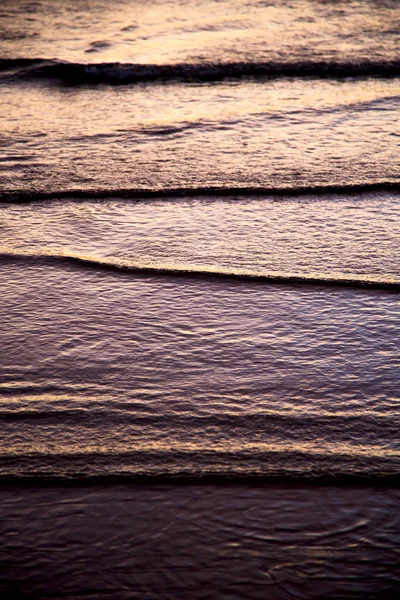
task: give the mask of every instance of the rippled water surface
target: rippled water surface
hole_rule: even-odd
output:
[[[8,592],[12,589],[16,597],[88,598],[182,598],[276,599],[299,598],[396,598],[399,585],[399,491],[364,487],[339,488],[332,486],[271,485],[265,486],[228,485],[175,486],[143,485],[139,486],[60,488],[7,489],[3,491],[2,511],[7,518],[0,526],[1,537],[7,544],[8,552],[3,561],[10,583],[5,586],[3,569],[0,575],[0,590]]]
[[[3,0],[1,18],[3,37],[3,55],[10,57],[21,55],[21,46],[26,56],[53,58],[56,52],[58,58],[91,62],[102,60],[112,61],[161,62],[227,60],[237,59],[258,60],[273,58],[289,59],[316,57],[338,57],[365,58],[372,54],[384,58],[397,58],[396,45],[400,22],[398,4],[395,0],[338,2],[330,3],[324,2],[276,0],[272,2],[229,0],[153,0],[149,2],[134,0],[118,0],[112,4],[104,0],[89,3],[79,0],[71,0],[64,2],[16,2],[12,0]]]
[[[50,89],[35,85],[21,90],[21,84],[3,85],[2,98],[0,165],[4,184],[3,191],[56,191],[68,189],[161,189],[211,186],[263,186],[270,188],[324,185],[344,185],[398,181],[399,163],[399,80],[372,80],[366,81],[278,81],[185,85],[142,85],[138,87]]]
[[[238,195],[226,198],[207,197],[188,200],[180,198],[158,200],[126,201],[108,199],[101,202],[69,200],[36,203],[30,206],[3,204],[0,209],[2,227],[0,231],[0,252],[18,255],[23,254],[85,257],[114,266],[151,266],[168,269],[207,270],[212,272],[274,273],[324,276],[336,278],[367,278],[384,281],[398,281],[400,276],[398,259],[400,240],[398,224],[399,198],[397,194],[373,193],[348,196],[344,195],[308,196],[297,198],[288,196],[279,198],[260,196],[253,198]]]
[[[0,8],[0,332],[0,493],[2,505],[0,591],[4,599],[208,599],[212,600],[342,598],[397,600],[399,593],[399,332],[400,328],[399,209],[399,3],[395,0],[323,1],[193,0],[3,1]]]
[[[29,263],[12,256],[3,258],[2,273],[7,283],[6,314],[3,319],[3,433],[3,474],[47,474],[51,475],[141,473],[220,473],[321,474],[377,474],[398,472],[398,333],[399,303],[397,293],[250,283],[207,279],[141,276],[54,264],[47,258]]]

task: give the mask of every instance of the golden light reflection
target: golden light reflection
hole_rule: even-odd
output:
[[[240,0],[221,2],[206,0],[202,2],[135,2],[98,0],[87,9],[87,4],[68,0],[61,3],[41,0],[21,11],[19,5],[12,0],[3,0],[3,52],[5,56],[14,54],[17,47],[27,56],[39,56],[85,62],[111,61],[149,63],[173,63],[187,61],[237,60],[239,56],[248,60],[272,60],[287,57],[301,59],[312,54],[317,58],[330,59],[346,55],[352,59],[367,58],[372,55],[396,59],[396,33],[400,28],[400,18],[395,6],[367,3],[362,11],[346,10],[334,3],[298,2],[294,4],[244,3]]]

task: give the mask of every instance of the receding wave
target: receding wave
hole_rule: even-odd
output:
[[[348,277],[337,274],[307,274],[254,271],[243,269],[222,268],[210,266],[196,266],[169,264],[137,263],[116,259],[98,258],[84,255],[59,253],[47,251],[40,252],[16,251],[0,248],[0,260],[34,260],[49,263],[53,262],[76,265],[81,267],[115,271],[143,275],[179,277],[212,278],[250,281],[268,284],[311,285],[379,289],[396,292],[400,291],[400,280],[386,279],[369,276],[352,275]]]
[[[77,188],[46,191],[36,190],[0,190],[0,202],[15,204],[24,204],[37,201],[50,200],[100,200],[112,198],[117,198],[129,200],[183,198],[213,196],[221,197],[240,196],[294,196],[334,194],[354,194],[378,191],[400,192],[400,182],[386,180],[367,183],[297,186],[289,187],[239,186],[220,187],[216,186],[167,188],[133,188],[87,189]]]
[[[28,80],[33,79],[56,80],[68,85],[97,84],[124,85],[145,82],[171,81],[196,82],[217,82],[225,79],[258,78],[316,78],[331,79],[353,77],[372,77],[391,78],[400,76],[400,60],[388,61],[380,60],[344,61],[302,61],[290,62],[280,61],[258,62],[220,62],[182,63],[161,65],[155,64],[115,63],[79,63],[62,61],[54,59],[32,58],[18,58],[16,59],[0,59],[0,72],[17,80]]]

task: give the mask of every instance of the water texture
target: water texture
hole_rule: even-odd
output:
[[[6,519],[0,524],[0,531],[8,550],[3,559],[4,568],[0,573],[0,590],[9,597],[28,598],[133,598],[211,598],[260,600],[267,597],[276,600],[292,598],[317,599],[381,598],[395,600],[399,586],[399,491],[379,488],[287,485],[154,485],[142,484],[138,486],[31,488],[7,488],[2,493],[2,511]]]
[[[373,57],[385,60],[399,59],[396,49],[400,22],[398,3],[392,0],[337,2],[276,0],[272,2],[229,0],[220,1],[172,0],[153,0],[149,2],[130,0],[118,0],[112,4],[103,0],[90,3],[81,0],[58,3],[41,0],[37,2],[19,2],[4,0],[2,4],[1,19],[3,35],[2,51],[5,58],[41,57],[91,63],[106,61],[153,63],[202,62],[247,60],[252,62],[274,60],[290,61],[315,59],[320,60],[339,59],[362,60]]]
[[[399,407],[399,66],[400,9],[397,0],[325,1],[152,0],[36,2],[3,0],[0,10],[0,333],[0,493],[2,501],[0,589],[5,598],[200,598],[221,600],[311,598],[397,598],[400,590],[398,566]]]
[[[302,79],[254,81],[207,84],[146,85],[117,87],[44,87],[40,85],[0,84],[4,109],[1,117],[0,160],[3,193],[55,193],[67,190],[110,191],[132,188],[146,190],[188,189],[211,186],[220,189],[233,188],[259,188],[297,190],[301,188],[398,184],[399,162],[399,79],[327,81]]]
[[[46,264],[25,264],[8,259],[2,269],[8,281],[7,320],[3,318],[4,376],[1,420],[4,436],[2,474],[79,476],[131,474],[170,474],[245,473],[312,476],[336,475],[394,475],[398,468],[398,296],[386,293],[267,285],[190,279],[182,280],[124,275]]]

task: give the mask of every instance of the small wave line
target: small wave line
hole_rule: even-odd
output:
[[[33,253],[29,251],[14,251],[0,248],[0,260],[10,260],[26,259],[56,261],[92,268],[143,275],[179,277],[212,278],[250,281],[268,284],[309,285],[377,289],[400,292],[400,281],[383,279],[378,279],[373,277],[355,276],[348,277],[337,275],[284,273],[276,272],[260,272],[243,269],[217,268],[210,266],[184,266],[176,265],[137,263],[103,259],[82,255],[51,251]]]
[[[261,79],[295,78],[336,79],[351,77],[369,78],[367,77],[392,78],[400,76],[400,60],[379,60],[335,61],[324,60],[310,61],[263,61],[211,62],[164,64],[121,63],[115,62],[89,63],[70,62],[54,59],[34,58],[30,59],[21,57],[13,59],[0,58],[0,71],[15,80],[26,80],[39,79],[52,81],[57,80],[69,85],[94,85],[98,84],[119,85],[135,84],[144,82],[151,83],[172,81],[187,82],[218,82],[227,79],[240,79],[244,78]]]
[[[322,195],[344,194],[350,195],[373,192],[387,192],[400,193],[400,181],[378,181],[367,183],[315,185],[277,187],[255,186],[233,186],[227,187],[211,186],[165,188],[123,188],[97,189],[91,188],[85,189],[77,188],[54,190],[0,190],[0,202],[12,204],[24,204],[37,201],[56,200],[67,200],[76,201],[114,199],[120,199],[136,201],[148,199],[181,199],[211,196],[224,198],[232,196],[272,196],[276,197],[289,196]]]

